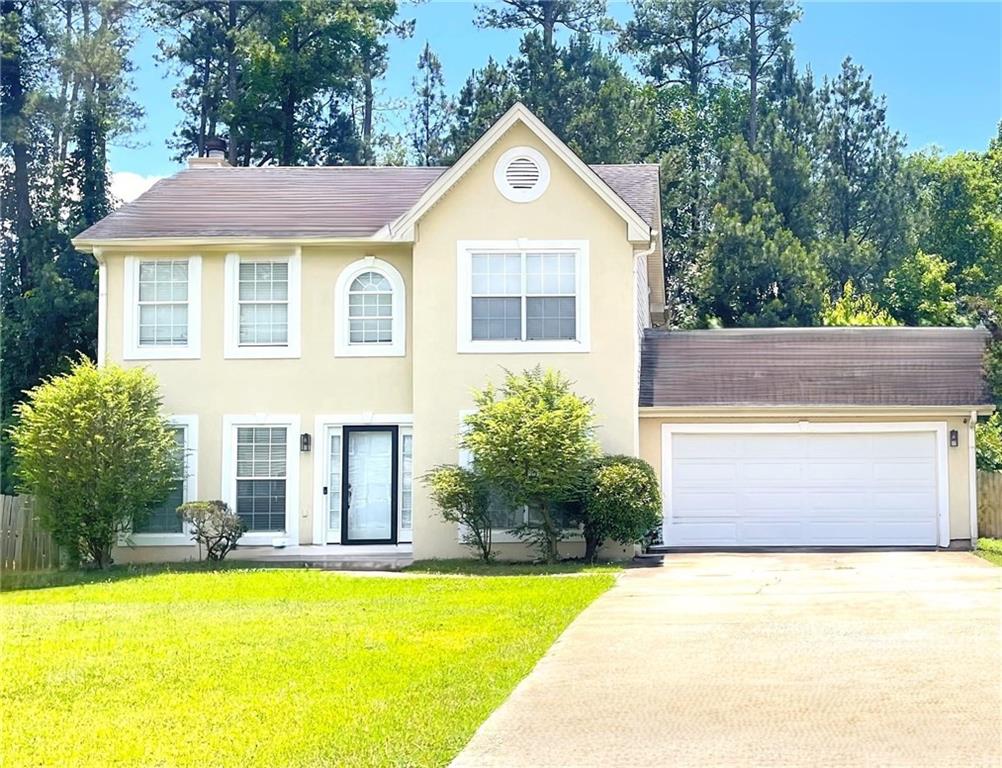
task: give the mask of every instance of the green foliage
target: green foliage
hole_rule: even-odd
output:
[[[425,476],[424,481],[428,487],[431,500],[438,508],[443,519],[447,522],[461,526],[461,533],[464,545],[474,550],[483,562],[492,561],[492,521],[490,511],[490,487],[479,471],[451,465],[442,465],[434,469]]]
[[[244,524],[226,502],[220,500],[187,502],[181,505],[177,511],[180,517],[190,526],[192,537],[199,545],[200,559],[203,546],[205,548],[207,560],[213,562],[219,562],[225,559],[226,555],[236,547],[245,530]]]
[[[442,165],[447,155],[447,135],[453,112],[452,103],[445,91],[440,61],[426,42],[417,64],[418,75],[411,81],[416,95],[410,116],[410,143],[415,153],[418,165],[429,166]]]
[[[130,531],[154,505],[165,499],[183,471],[173,430],[160,411],[161,402],[156,379],[142,368],[125,369],[114,366],[100,368],[83,358],[65,375],[53,377],[31,390],[26,401],[17,406],[18,422],[11,432],[21,490],[36,497],[43,523],[59,544],[81,559],[88,559],[101,568],[110,564],[111,549],[119,534]]]
[[[600,546],[608,540],[627,545],[639,542],[662,521],[662,502],[659,482],[653,469],[643,459],[622,455],[613,455],[600,458],[591,463],[585,479],[582,508],[583,531],[586,544],[585,559],[592,563]]]
[[[885,280],[885,290],[888,304],[894,316],[906,325],[915,326],[946,326],[958,324],[960,320],[956,305],[957,293],[956,284],[949,279],[950,265],[939,256],[918,251],[917,253],[904,259],[899,266],[890,272]]]
[[[606,32],[614,29],[614,23],[606,15],[606,0],[504,0],[499,4],[478,6],[475,23],[482,27],[505,29],[541,29],[543,43],[552,47],[555,28],[558,25],[575,32]]]
[[[824,299],[824,307],[822,313],[822,324],[828,326],[893,326],[898,325],[897,321],[868,294],[857,294],[851,280],[845,283],[841,296],[834,302],[826,295]]]
[[[588,461],[597,454],[597,445],[592,435],[594,417],[591,402],[574,393],[568,380],[556,372],[539,367],[519,374],[507,373],[500,389],[491,384],[473,395],[477,411],[464,419],[466,427],[460,445],[471,452],[474,465],[488,483],[517,505],[527,505],[535,512],[530,521],[515,531],[520,537],[538,547],[543,560],[554,562],[558,556],[557,546],[564,533],[554,503],[573,499]]]
[[[761,157],[751,152],[742,139],[733,142],[715,191],[716,205],[712,213],[711,231],[700,268],[699,302],[703,316],[718,321],[725,326],[765,326],[810,325],[815,322],[822,305],[826,277],[816,255],[810,251],[785,227],[769,198],[771,182],[767,168]]]
[[[987,420],[979,423],[976,427],[976,463],[979,470],[990,472],[1002,472],[1002,414],[996,412]]]

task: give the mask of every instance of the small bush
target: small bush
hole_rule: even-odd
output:
[[[448,522],[461,525],[462,543],[475,551],[482,561],[489,562],[492,558],[492,527],[489,508],[490,494],[486,481],[476,471],[453,465],[443,465],[434,469],[423,478],[429,488],[431,499],[439,509],[441,517]]]
[[[648,463],[638,458],[614,454],[594,460],[590,465],[583,491],[582,515],[583,531],[586,544],[585,558],[592,563],[603,541],[610,540],[625,545],[641,542],[661,521],[661,493],[656,475]]]
[[[208,561],[222,561],[229,552],[236,548],[237,544],[245,529],[243,523],[226,502],[220,500],[187,502],[178,508],[178,513],[186,523],[190,525],[193,539],[199,544],[199,558],[204,545]]]

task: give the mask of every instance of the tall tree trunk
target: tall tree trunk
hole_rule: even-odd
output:
[[[6,122],[5,138],[10,144],[13,164],[14,200],[15,205],[14,220],[14,230],[17,240],[18,263],[21,292],[27,290],[31,285],[32,270],[25,244],[31,229],[32,216],[30,194],[28,148],[26,141],[26,128],[24,115],[25,99],[20,40],[23,35],[23,21],[19,5],[11,0],[4,0],[1,7],[4,19],[16,20],[15,40],[10,46],[6,46],[3,53],[4,75],[8,83],[8,113],[4,118]]]
[[[236,55],[236,35],[238,16],[238,0],[229,0],[228,7],[228,25],[225,41],[227,81],[226,91],[231,113],[229,121],[229,132],[227,152],[227,159],[230,165],[237,165],[237,149],[239,141],[239,131],[235,117],[238,94],[238,85]]]
[[[372,149],[373,116],[374,104],[374,94],[372,74],[368,64],[363,78],[364,100],[363,105],[362,136],[364,151],[364,164],[375,164],[375,158]]]
[[[202,76],[199,123],[199,130],[197,138],[197,156],[201,157],[205,156],[205,145],[208,116],[208,104],[209,94],[208,94],[210,75],[210,58],[207,54],[205,58]]]
[[[543,5],[543,11],[544,15],[542,24],[543,32],[543,39],[544,45],[548,48],[553,45],[554,30],[556,21],[556,13],[555,2],[545,2]]]
[[[759,0],[749,0],[749,83],[750,87],[749,100],[749,126],[748,139],[749,147],[754,151],[757,138],[758,116],[758,105],[757,98],[759,71],[760,64],[759,59],[758,44],[757,13]]]

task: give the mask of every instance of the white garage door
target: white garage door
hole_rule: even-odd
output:
[[[941,445],[946,427],[931,425],[929,429],[891,425],[881,432],[878,425],[805,425],[758,425],[758,431],[749,432],[750,427],[704,426],[665,425],[663,429],[665,514],[664,539],[668,546],[793,546],[934,545],[939,542],[941,522],[945,522],[946,482]]]

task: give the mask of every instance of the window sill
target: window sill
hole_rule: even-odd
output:
[[[196,359],[201,357],[199,349],[191,346],[177,346],[173,347],[134,347],[127,350],[123,353],[122,360]]]
[[[138,533],[130,535],[119,537],[119,545],[136,547],[157,546],[195,546],[195,542],[188,533]]]
[[[302,357],[298,346],[245,346],[227,347],[224,353],[224,359],[294,359]]]
[[[590,352],[590,346],[587,342],[578,340],[568,341],[481,341],[463,340],[458,345],[457,352],[465,354],[527,354],[550,353],[586,353]]]

